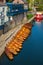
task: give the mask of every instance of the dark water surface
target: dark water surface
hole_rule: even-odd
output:
[[[32,29],[31,34],[25,41],[23,45],[23,47],[21,51],[18,55],[14,57],[14,60],[10,61],[6,56],[4,53],[0,58],[0,65],[43,65],[43,22],[41,23],[35,23]]]

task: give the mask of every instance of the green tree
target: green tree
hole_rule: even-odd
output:
[[[6,2],[12,2],[12,0],[6,0]]]
[[[35,0],[35,3],[43,4],[43,0]]]
[[[28,4],[29,4],[29,8],[32,8],[34,5],[34,0],[27,0]]]

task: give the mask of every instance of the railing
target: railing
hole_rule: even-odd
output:
[[[24,9],[24,4],[19,4],[7,3],[8,8],[9,7],[7,12],[7,16],[13,16],[19,14],[21,14],[28,11],[28,8]]]

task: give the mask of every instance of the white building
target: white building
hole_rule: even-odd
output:
[[[1,3],[0,6],[0,25],[3,25],[5,21],[6,23],[8,20],[8,18],[6,14],[7,12],[7,7],[4,3],[3,6]]]

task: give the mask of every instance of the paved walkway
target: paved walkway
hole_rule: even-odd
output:
[[[7,44],[14,35],[19,31],[23,24],[21,25],[20,25],[11,30],[7,33],[1,36],[0,39],[0,56],[1,56],[5,49],[6,44]]]

